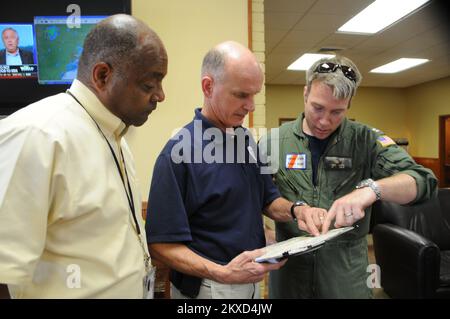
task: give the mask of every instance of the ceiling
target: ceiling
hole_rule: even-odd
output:
[[[450,44],[449,15],[446,10],[447,6],[440,1],[433,0],[412,14],[374,35],[339,34],[335,31],[374,0],[265,0],[266,84],[305,85],[305,72],[287,70],[288,66],[304,53],[317,53],[324,48],[336,48],[336,52],[349,58],[355,62],[363,76],[362,86],[377,87],[397,87],[402,88],[445,77],[450,75]],[[380,74],[368,73],[371,69],[395,60],[401,57],[416,58],[427,58],[431,61],[417,67],[394,74]]]

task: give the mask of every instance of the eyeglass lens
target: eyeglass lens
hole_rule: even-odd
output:
[[[323,73],[327,73],[336,72],[337,69],[340,68],[345,76],[351,80],[354,81],[356,80],[356,75],[352,68],[347,66],[328,62],[320,64],[317,68],[315,72]]]

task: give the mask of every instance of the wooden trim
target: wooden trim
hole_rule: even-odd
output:
[[[252,0],[247,0],[248,10],[248,47],[251,51],[252,49],[252,29],[253,31],[252,24]],[[249,126],[251,129],[254,125],[254,123],[253,112],[250,112],[249,115]]]
[[[438,143],[439,151],[439,166],[440,176],[443,177],[439,179],[439,186],[442,187],[448,187],[448,185],[446,185],[446,181],[448,177],[447,173],[447,169],[445,168],[446,156],[445,148],[446,146],[446,135],[445,137],[446,131],[446,122],[447,118],[450,118],[449,114],[445,115],[440,115],[439,118],[439,139]]]
[[[252,0],[247,0],[248,8],[248,47],[251,51],[252,49]]]
[[[413,157],[413,158],[416,162],[417,163],[427,168],[431,169],[438,179],[439,181],[441,176],[440,171],[440,160],[437,158],[417,157]]]
[[[144,201],[142,203],[142,217],[144,221],[146,220],[147,208],[147,203],[148,202]]]

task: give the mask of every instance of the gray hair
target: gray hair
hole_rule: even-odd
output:
[[[93,28],[89,34],[87,35],[79,62],[78,75],[84,76],[88,74],[95,63],[102,61],[110,64],[115,67],[120,67],[126,61],[133,57],[138,43],[137,34],[135,29],[118,28],[111,24],[98,24],[97,27]]]
[[[202,64],[201,75],[202,77],[206,75],[212,75],[215,79],[219,81],[223,79],[225,63],[225,52],[217,48],[213,48],[206,54],[203,60]]]
[[[356,93],[358,87],[361,82],[362,78],[361,74],[355,64],[348,58],[341,56],[336,56],[331,58],[323,58],[313,64],[306,72],[306,82],[307,90],[309,93],[313,81],[317,80],[324,83],[333,89],[333,96],[338,99],[345,99],[353,97]],[[319,73],[315,71],[318,66],[325,62],[329,62],[350,67],[352,68],[356,75],[355,81],[348,79],[343,73],[341,68],[338,68],[335,72],[325,73]]]
[[[18,33],[15,29],[11,27],[6,27],[8,28],[3,29],[2,34],[2,39],[4,34],[4,33],[9,30],[15,32],[15,33],[17,37],[18,38],[19,38],[19,34]]]

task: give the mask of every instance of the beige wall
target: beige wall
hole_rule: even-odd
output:
[[[234,40],[246,45],[248,40],[247,29],[247,0],[160,0],[156,1],[140,0],[132,0],[132,12],[134,16],[143,20],[157,32],[162,39],[167,49],[169,60],[169,67],[168,74],[163,84],[166,95],[166,99],[150,116],[149,120],[141,127],[131,129],[127,137],[135,158],[143,199],[147,200],[153,166],[157,156],[166,142],[170,137],[173,130],[183,126],[193,118],[193,109],[203,104],[200,83],[200,69],[203,56],[214,45],[225,40]]]
[[[296,118],[300,112],[303,112],[304,108],[302,93],[303,87],[291,85],[266,85],[266,124],[268,128],[278,127],[279,118]]]
[[[348,113],[348,118],[353,118],[360,122],[368,124],[381,130],[392,137],[409,137],[409,133],[406,126],[406,99],[401,89],[375,88],[367,88],[361,87],[352,102],[351,108]],[[267,124],[270,128],[278,126],[278,118],[284,118],[297,117],[299,113],[304,111],[303,94],[303,86],[266,85],[266,89],[267,111],[266,109]]]
[[[438,145],[439,135],[439,115],[450,115],[450,77],[449,77],[402,89],[360,87],[348,113],[348,118],[354,118],[358,121],[379,128],[392,137],[406,137],[410,140],[409,152],[412,156],[438,158],[439,154]],[[266,85],[266,113],[267,127],[278,127],[278,117],[296,117],[304,108],[302,93],[304,87],[296,86]]]
[[[412,138],[414,142],[411,146],[411,151],[415,156],[422,157],[439,158],[439,115],[450,115],[450,76],[442,79],[437,80],[405,89],[408,109],[407,125],[411,132]]]

